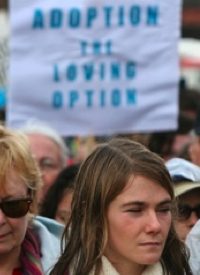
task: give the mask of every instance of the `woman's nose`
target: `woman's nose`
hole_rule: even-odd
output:
[[[190,216],[188,220],[188,221],[192,227],[193,226],[194,226],[199,219],[195,212],[193,211],[192,211]]]
[[[149,214],[147,218],[146,227],[148,232],[159,232],[161,229],[161,225],[157,216],[157,213],[156,212],[153,212],[149,213]]]
[[[4,223],[5,223],[5,215],[0,207],[0,225]]]

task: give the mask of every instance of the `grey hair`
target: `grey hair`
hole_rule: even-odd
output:
[[[69,157],[70,151],[66,144],[65,144],[64,140],[55,129],[45,122],[39,120],[33,119],[29,120],[19,129],[25,134],[40,134],[45,136],[52,140],[53,142],[57,144],[60,150],[62,161],[63,167],[66,166],[67,161]]]

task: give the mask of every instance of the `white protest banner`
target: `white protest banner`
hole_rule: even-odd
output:
[[[179,76],[178,43],[180,31],[181,0],[169,0],[165,1],[157,0],[98,0],[94,1],[78,0],[74,1],[58,0],[10,0],[11,30],[11,48],[10,81],[7,114],[7,124],[12,127],[20,127],[28,118],[34,118],[49,122],[64,136],[79,135],[100,135],[131,132],[148,132],[175,129],[177,125],[178,84]]]

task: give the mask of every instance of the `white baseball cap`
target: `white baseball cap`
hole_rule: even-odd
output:
[[[172,158],[165,163],[167,168],[174,183],[174,186],[175,196],[179,196],[186,193],[191,190],[200,188],[200,167],[187,160],[179,158]]]

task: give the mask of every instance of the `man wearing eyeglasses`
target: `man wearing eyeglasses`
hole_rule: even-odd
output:
[[[200,218],[200,167],[186,160],[179,158],[173,158],[166,162],[166,166],[172,178],[174,185],[174,189],[177,200],[177,214],[176,218],[174,222],[176,231],[181,240],[185,241],[187,236],[190,231]]]
[[[42,175],[43,185],[42,189],[39,195],[39,203],[41,203],[50,186],[53,184],[58,175],[65,166],[66,168],[69,155],[69,151],[64,141],[58,133],[46,123],[36,120],[29,120],[21,129],[27,136],[29,140],[32,153],[38,164]]]

